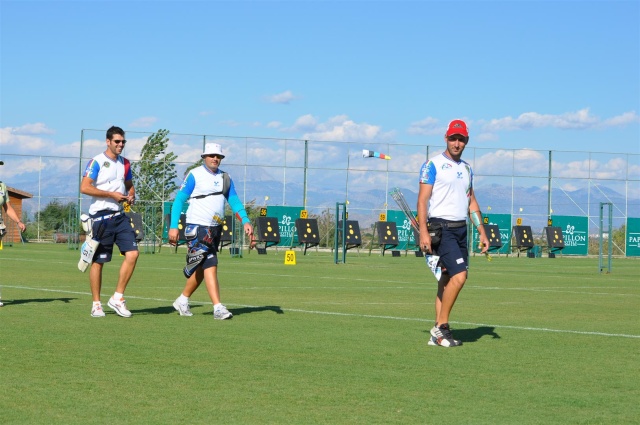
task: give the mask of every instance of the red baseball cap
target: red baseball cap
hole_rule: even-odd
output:
[[[454,120],[449,123],[448,129],[445,134],[445,138],[455,134],[459,134],[467,138],[469,137],[468,130],[467,126],[465,122],[461,120]]]

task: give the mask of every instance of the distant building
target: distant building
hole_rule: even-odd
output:
[[[27,192],[23,191],[7,186],[7,190],[9,197],[9,201],[12,207],[20,219],[22,218],[22,212],[23,200],[33,198],[33,195]],[[2,242],[4,243],[21,242],[20,230],[16,223],[7,216],[3,208],[0,208],[4,222],[7,228],[7,233],[4,237]]]

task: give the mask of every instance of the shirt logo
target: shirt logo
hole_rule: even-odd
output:
[[[107,161],[103,163],[103,167],[108,168],[110,167],[110,162]]]
[[[448,169],[452,168],[452,165],[447,163],[446,163],[442,165],[442,170]]]
[[[463,176],[462,172],[457,172],[457,177],[458,179],[462,179],[463,177]]]

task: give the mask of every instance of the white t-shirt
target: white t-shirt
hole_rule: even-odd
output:
[[[127,194],[125,181],[132,180],[132,175],[129,161],[125,158],[119,155],[115,161],[102,153],[97,155],[88,163],[84,173],[84,177],[90,177],[95,183],[95,187],[102,190],[112,192],[119,192],[125,195]],[[89,214],[95,214],[99,211],[109,210],[110,211],[121,211],[121,205],[112,198],[97,198],[93,197],[89,210]]]
[[[189,207],[186,214],[186,222],[192,224],[197,224],[205,226],[213,226],[220,225],[224,217],[225,197],[221,195],[217,196],[208,196],[198,199],[194,197],[223,191],[223,173],[220,171],[214,173],[204,166],[201,166],[191,170],[189,175],[185,179],[180,190],[189,193],[191,197]]]
[[[432,218],[436,217],[452,221],[466,220],[468,211],[473,180],[473,173],[470,165],[464,161],[455,162],[443,153],[422,164],[419,181],[422,184],[428,184],[433,186],[432,194],[429,202],[428,217]]]

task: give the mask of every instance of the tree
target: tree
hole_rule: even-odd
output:
[[[134,177],[134,185],[136,189],[136,197],[139,202],[160,204],[169,198],[178,187],[176,183],[177,175],[174,162],[177,157],[173,152],[165,153],[168,145],[168,130],[161,129],[149,136],[141,152],[141,160],[132,164],[132,170]]]
[[[44,231],[57,231],[63,228],[65,224],[68,224],[71,216],[75,210],[75,203],[73,202],[63,205],[59,200],[54,199],[41,211],[36,214],[38,220],[41,224]]]
[[[332,248],[334,247],[335,233],[335,215],[329,207],[321,212],[321,214],[311,214],[309,218],[315,218],[317,221],[319,234],[324,235],[320,243],[320,247],[321,246]]]
[[[148,227],[155,223],[154,235],[161,235],[163,224],[162,215],[164,202],[169,199],[179,186],[176,182],[177,174],[174,161],[178,157],[172,152],[167,152],[169,130],[161,129],[149,136],[141,152],[141,160],[132,164],[132,172],[134,176],[134,182],[138,207],[135,212],[143,213],[143,219]],[[146,229],[145,233],[150,232]]]

